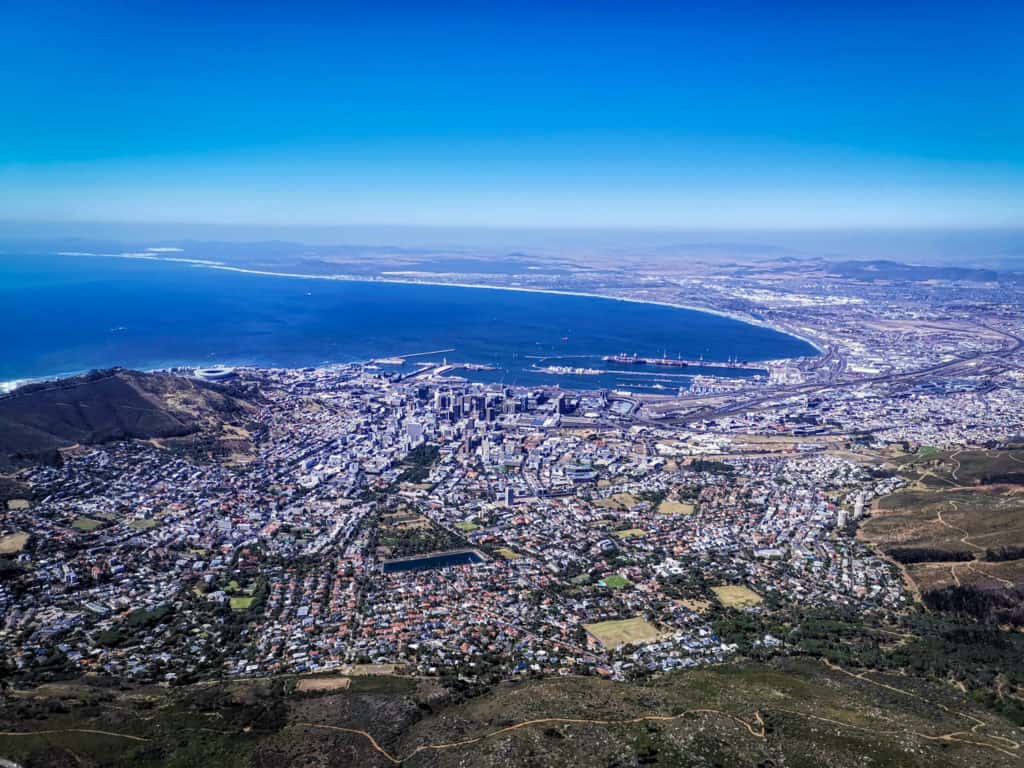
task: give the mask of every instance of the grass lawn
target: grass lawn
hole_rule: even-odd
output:
[[[500,548],[496,550],[498,555],[507,560],[515,560],[520,558],[523,556],[518,553],[508,548]]]
[[[72,523],[72,527],[81,532],[91,532],[102,526],[102,522],[86,517],[79,517]]]
[[[692,514],[695,509],[695,505],[691,503],[680,502],[676,501],[666,500],[660,503],[657,511],[661,514],[675,515],[680,514]]]
[[[136,519],[129,522],[129,526],[138,530],[148,530],[157,527],[157,521],[147,518]]]
[[[636,528],[631,529],[621,530],[615,532],[615,536],[621,539],[624,539],[636,537],[642,537],[647,535],[647,530]]]
[[[456,523],[454,527],[461,531],[466,532],[470,532],[476,530],[480,528],[480,526],[474,523],[467,521]]]
[[[349,689],[353,693],[388,695],[408,695],[416,688],[416,681],[409,678],[386,675],[358,675],[353,677]]]
[[[743,608],[752,607],[760,604],[763,600],[758,594],[747,587],[742,585],[719,585],[711,588],[714,593],[723,606],[734,608]]]
[[[631,619],[608,621],[591,624],[584,624],[584,629],[599,641],[605,648],[614,648],[627,644],[640,644],[652,642],[659,638],[660,634],[656,627],[640,617],[635,617]]]
[[[29,539],[29,533],[17,533],[0,537],[0,554],[6,555],[19,553],[25,546]]]
[[[230,608],[235,611],[248,611],[254,601],[254,598],[250,596],[234,596],[230,598]]]
[[[607,498],[599,500],[593,503],[598,507],[614,509],[628,509],[637,504],[639,499],[628,493],[617,493]]]
[[[603,586],[613,589],[618,589],[630,586],[631,582],[620,574],[614,574],[614,575],[607,577],[600,582]]]

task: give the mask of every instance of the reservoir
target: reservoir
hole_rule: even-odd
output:
[[[602,356],[758,361],[817,354],[808,343],[772,329],[705,312],[588,296],[373,281],[331,280],[231,272],[187,263],[96,256],[24,255],[0,253],[0,301],[5,313],[0,328],[0,381],[65,375],[114,366],[147,370],[177,366],[215,366],[302,367],[371,360],[439,350],[445,352],[412,358],[399,366],[382,361],[379,373],[413,372],[418,363],[458,362],[488,366],[490,370],[458,371],[458,375],[476,381],[508,385],[674,392],[696,373],[749,377],[750,371],[607,364]],[[537,370],[551,365],[574,369],[603,369],[600,375],[550,375]]]
[[[385,573],[400,572],[418,570],[432,570],[465,565],[472,565],[484,562],[483,557],[477,552],[473,550],[459,550],[450,552],[441,552],[428,555],[385,561],[382,566]]]

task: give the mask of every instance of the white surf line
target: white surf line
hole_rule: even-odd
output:
[[[560,290],[539,288],[430,280],[417,280],[346,275],[317,275],[266,270],[259,270],[214,263],[195,263],[196,267],[265,276],[367,283],[382,283],[496,290],[590,298],[649,305],[700,312],[730,319],[750,325],[765,328],[802,341],[810,345],[820,354],[826,353],[818,341],[803,334],[748,316],[711,307],[589,292]]]
[[[164,257],[155,252],[104,254],[81,254],[94,256],[183,263],[190,266],[264,276],[369,283],[387,283],[511,291],[582,297],[651,305],[707,313],[755,326],[762,327],[805,342],[822,355],[827,353],[818,340],[801,332],[772,324],[754,317],[707,306],[586,292],[538,288],[429,280],[418,280],[389,277],[371,277],[341,274],[322,275],[264,270],[233,266],[210,260]],[[57,255],[69,255],[67,251]]]

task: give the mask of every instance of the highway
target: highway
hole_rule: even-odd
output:
[[[773,389],[769,392],[751,399],[721,407],[715,407],[698,410],[683,415],[658,419],[638,417],[640,421],[653,424],[681,424],[710,419],[757,409],[766,403],[795,396],[816,394],[846,388],[858,387],[868,384],[884,384],[902,381],[911,381],[986,358],[1005,358],[1019,351],[1024,345],[1024,338],[1010,332],[980,324],[981,328],[997,333],[1010,340],[1011,344],[1001,350],[980,352],[961,358],[915,370],[842,381]]]

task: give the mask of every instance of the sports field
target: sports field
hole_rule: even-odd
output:
[[[613,589],[623,588],[630,585],[632,583],[623,576],[618,574],[614,574],[605,578],[601,582],[604,586]]]
[[[254,597],[250,596],[233,596],[229,598],[230,608],[235,611],[248,611],[254,601]]]
[[[660,503],[657,511],[661,514],[673,515],[684,514],[692,514],[695,508],[695,504],[669,500],[665,500]]]
[[[621,530],[615,532],[615,536],[620,539],[624,539],[638,537],[642,537],[647,535],[647,530],[636,528]]]
[[[747,587],[742,585],[719,585],[711,588],[724,607],[731,608],[743,608],[752,607],[758,605],[762,602],[762,598],[755,592]]]
[[[518,559],[523,556],[509,548],[500,548],[496,550],[498,555],[507,560],[514,560]]]
[[[660,634],[656,627],[640,617],[636,617],[629,619],[608,621],[591,624],[584,624],[584,629],[606,648],[614,648],[628,644],[640,644],[653,642],[659,638]]]
[[[16,533],[0,537],[0,554],[18,554],[25,546],[29,539],[29,534],[25,533]]]
[[[72,527],[82,532],[91,532],[101,527],[102,523],[99,521],[86,517],[79,517],[72,523]]]
[[[352,683],[351,678],[344,676],[332,676],[328,677],[310,677],[302,678],[297,682],[296,689],[299,692],[316,692],[340,690],[348,689]]]

